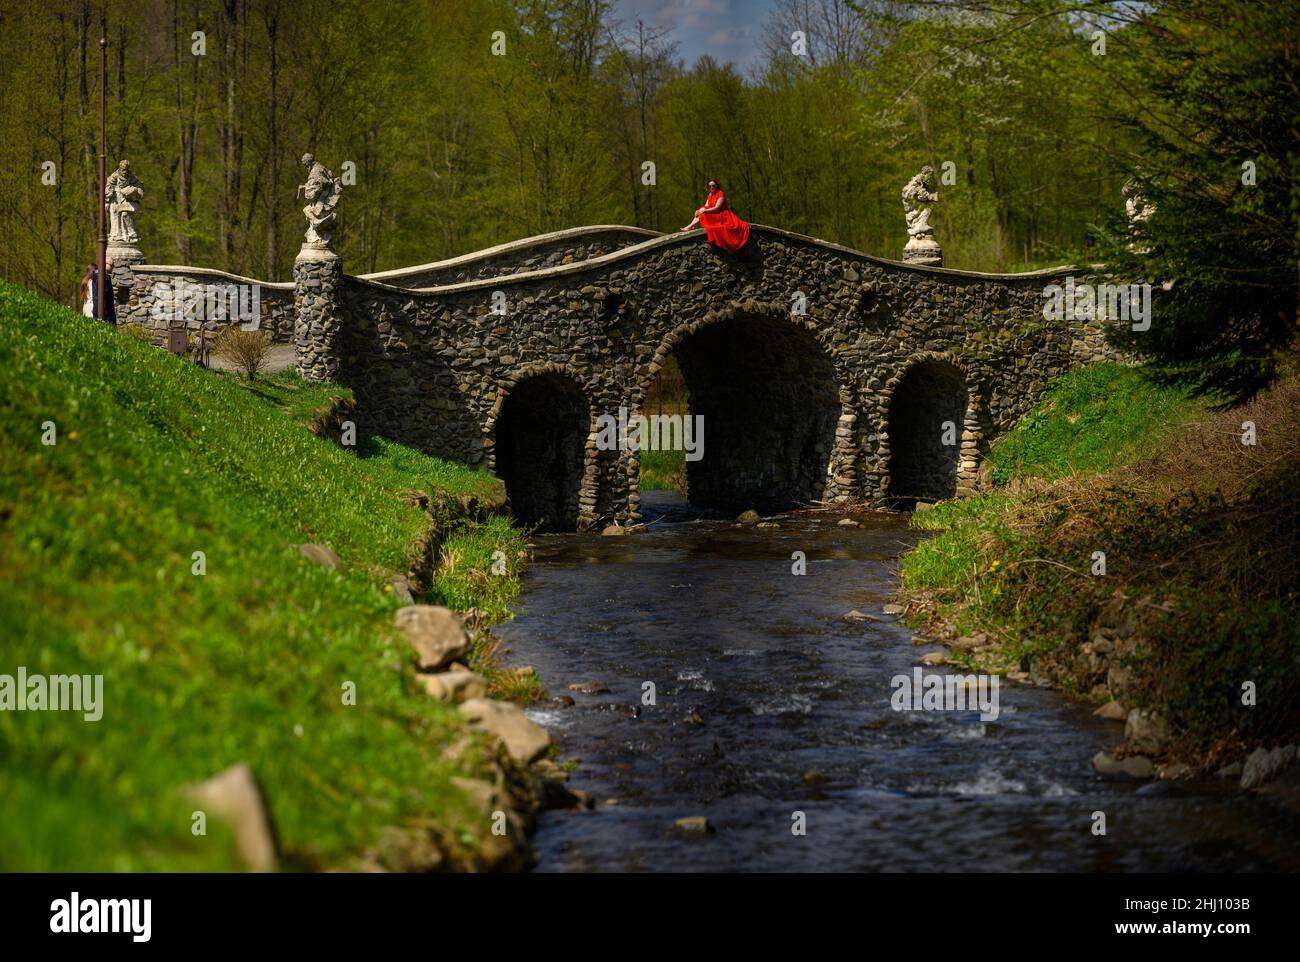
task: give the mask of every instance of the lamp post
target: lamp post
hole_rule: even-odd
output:
[[[106,251],[107,245],[106,222],[106,59],[107,52],[106,21],[106,11],[101,9],[101,34],[99,45],[101,54],[99,79],[100,91],[100,147],[98,171],[98,259],[97,282],[97,316],[100,321],[106,320]]]

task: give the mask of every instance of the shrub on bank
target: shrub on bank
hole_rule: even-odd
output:
[[[1136,382],[1141,372],[1100,364],[1065,377],[989,457],[996,467],[1010,468],[1010,485],[977,499],[944,503],[913,518],[914,526],[942,530],[903,559],[904,583],[927,625],[965,635],[983,630],[1000,641],[1003,668],[1025,667],[1077,694],[1157,710],[1171,722],[1178,747],[1209,756],[1300,732],[1300,676],[1293,667],[1300,655],[1300,558],[1293,548],[1300,533],[1300,387],[1293,378],[1247,407],[1214,416],[1198,410],[1179,393]],[[1069,473],[1081,451],[1100,473]],[[1242,444],[1243,421],[1255,425],[1256,445]],[[1131,406],[1135,394],[1156,395],[1136,413]],[[1253,684],[1254,706],[1243,705],[1244,683]]]

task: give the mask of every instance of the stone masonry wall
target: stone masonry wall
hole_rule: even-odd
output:
[[[165,347],[171,326],[184,326],[191,334],[202,328],[214,333],[232,321],[188,316],[184,305],[176,295],[184,286],[214,288],[230,285],[251,285],[257,287],[260,308],[258,328],[270,334],[274,343],[293,343],[296,311],[294,304],[295,292],[293,283],[271,284],[214,270],[165,266],[137,265],[113,270],[117,301],[118,324],[139,323],[150,331],[152,343]]]
[[[607,254],[660,236],[656,232],[621,226],[599,226],[557,232],[508,244],[434,264],[360,276],[365,279],[393,286],[413,289],[449,285],[468,281],[535,271],[579,262]]]
[[[195,286],[254,285],[259,289],[260,308],[259,328],[270,334],[274,343],[293,344],[296,315],[293,282],[271,283],[208,268],[119,263],[112,274],[119,324],[136,323],[148,329],[156,346],[166,346],[169,328],[185,313],[174,294],[181,283]],[[537,270],[600,256],[658,236],[655,232],[635,228],[605,225],[562,231],[518,241],[433,264],[366,276],[397,287],[420,288]],[[214,333],[228,322],[190,317],[183,324],[191,334],[203,328]]]
[[[592,422],[580,485],[580,524],[639,516],[638,457],[634,452],[595,450],[596,417],[625,407],[638,414],[648,388],[667,357],[678,349],[690,355],[692,335],[725,322],[732,338],[761,346],[774,323],[802,332],[805,344],[815,344],[838,399],[834,432],[814,428],[825,447],[819,490],[821,498],[882,500],[891,493],[891,446],[938,443],[938,437],[891,437],[888,428],[892,394],[913,365],[940,362],[959,373],[968,396],[959,445],[957,494],[973,491],[980,454],[1030,408],[1053,377],[1104,354],[1102,326],[1048,321],[1042,317],[1043,287],[1067,271],[1014,275],[982,275],[889,262],[809,238],[755,225],[750,246],[741,257],[723,254],[706,243],[701,232],[669,235],[618,253],[565,266],[422,291],[405,290],[343,275],[337,289],[299,307],[299,353],[308,377],[328,372],[355,391],[361,430],[385,435],[433,453],[494,469],[496,420],[514,386],[538,374],[555,373],[571,381],[588,401]],[[714,344],[707,353],[725,373],[728,353]],[[494,313],[493,291],[505,294],[505,314]],[[768,413],[777,420],[781,406],[773,399]],[[789,451],[768,451],[770,458],[790,456]]]

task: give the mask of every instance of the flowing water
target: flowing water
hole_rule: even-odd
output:
[[[552,695],[571,695],[573,707],[546,702],[528,711],[561,745],[563,758],[579,760],[569,784],[597,796],[595,809],[547,812],[533,840],[541,871],[772,871],[1295,870],[1300,867],[1300,818],[1269,798],[1246,796],[1217,778],[1187,783],[1127,784],[1101,781],[1089,766],[1094,752],[1119,742],[1123,728],[1050,691],[1003,683],[997,721],[981,722],[977,711],[894,711],[890,680],[919,664],[909,630],[885,615],[878,622],[844,620],[852,608],[878,615],[896,586],[897,558],[919,538],[900,516],[880,515],[851,530],[814,517],[781,518],[781,529],[756,529],[692,516],[672,494],[646,493],[645,508],[652,529],[632,537],[540,536],[514,621],[499,627],[513,663],[534,665]],[[676,818],[705,815],[713,833],[674,830]],[[569,683],[602,681],[608,693],[568,692]],[[791,574],[795,551],[807,555],[806,575]],[[1097,811],[1105,812],[1106,836],[1092,834]],[[655,705],[642,705],[645,682],[654,683]],[[826,781],[809,785],[809,771],[820,771]],[[806,835],[791,832],[801,812]]]

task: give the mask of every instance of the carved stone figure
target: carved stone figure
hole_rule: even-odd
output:
[[[298,187],[298,196],[307,200],[308,204],[302,209],[309,225],[305,237],[304,250],[316,250],[327,251],[331,248],[336,217],[335,211],[342,191],[342,182],[322,164],[316,161],[313,155],[309,153],[303,156],[301,162],[308,170],[307,181]]]
[[[1146,249],[1138,246],[1138,240],[1142,230],[1142,225],[1155,213],[1155,206],[1146,200],[1140,191],[1139,186],[1135,180],[1129,179],[1122,188],[1124,194],[1126,215],[1129,223],[1129,233],[1130,237],[1129,248],[1136,253],[1146,253]]]
[[[129,161],[123,160],[105,182],[105,195],[110,224],[109,246],[132,247],[138,243],[139,238],[134,219],[144,192],[142,182],[131,172]]]
[[[939,245],[934,238],[934,231],[929,222],[931,204],[939,200],[933,186],[934,169],[926,164],[918,174],[911,179],[902,191],[902,200],[909,239],[904,249],[903,258],[905,262],[938,266],[942,264],[942,253]]]

